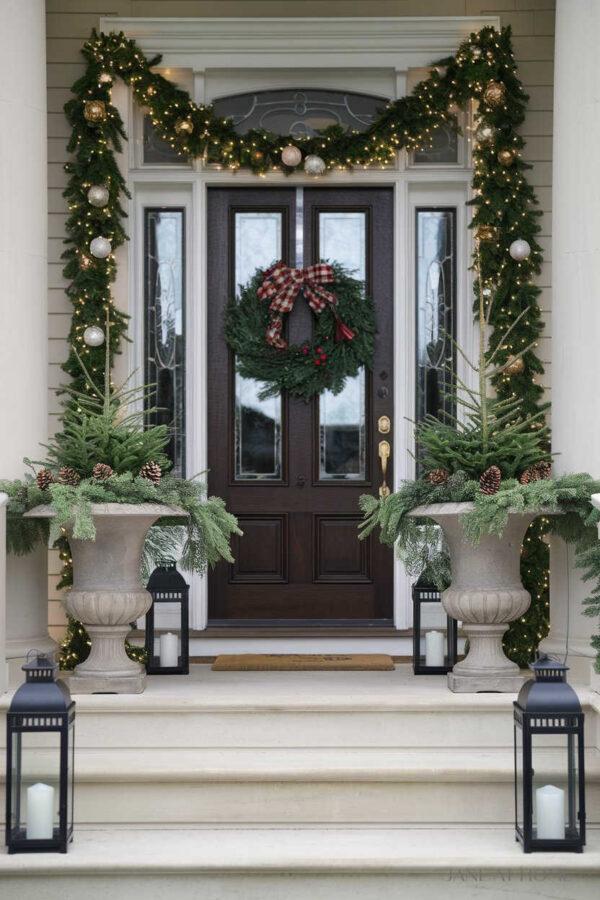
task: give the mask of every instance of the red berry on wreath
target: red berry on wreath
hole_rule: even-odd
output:
[[[322,347],[318,347],[317,346],[316,351],[318,354],[322,354],[323,353],[323,349]]]
[[[302,349],[302,353],[305,355],[307,355],[309,351],[307,346],[304,346]]]
[[[316,366],[320,366],[320,364],[321,364],[319,359],[316,359],[315,358],[314,363]]]

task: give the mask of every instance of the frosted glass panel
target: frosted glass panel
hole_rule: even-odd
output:
[[[366,472],[365,373],[363,368],[354,378],[347,378],[343,389],[337,396],[325,390],[319,399],[319,480],[365,480]],[[366,277],[366,217],[364,212],[327,211],[319,213],[319,254],[321,259],[340,263],[357,278],[364,281]]]
[[[320,255],[321,259],[338,262],[350,271],[354,277],[364,281],[366,276],[366,218],[364,212],[321,212],[319,217]]]
[[[235,373],[235,409],[234,413],[235,453],[234,468],[236,480],[282,479],[281,456],[281,396],[259,399],[261,383]],[[236,293],[253,276],[257,268],[266,267],[282,256],[282,214],[278,212],[260,212],[244,211],[235,213],[235,275]]]

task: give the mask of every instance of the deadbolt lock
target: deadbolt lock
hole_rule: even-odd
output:
[[[381,415],[378,420],[378,430],[380,434],[388,434],[391,429],[391,423],[390,418],[386,415]]]

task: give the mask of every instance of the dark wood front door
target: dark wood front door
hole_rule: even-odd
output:
[[[390,624],[393,616],[393,553],[375,538],[360,543],[356,532],[360,519],[358,500],[361,493],[376,493],[382,480],[377,446],[383,438],[393,446],[393,433],[379,434],[378,418],[393,415],[393,202],[390,188],[338,189],[317,188],[210,189],[208,203],[208,481],[210,493],[225,498],[228,508],[237,515],[245,535],[234,541],[235,565],[217,567],[209,581],[209,619],[212,624]],[[238,375],[223,335],[223,317],[228,298],[258,269],[279,258],[296,267],[324,259],[340,261],[362,278],[376,305],[377,332],[374,368],[348,380],[341,395],[326,393],[311,403],[285,396],[260,401],[255,383]],[[300,295],[289,318],[289,339],[297,343],[309,337],[313,315]]]

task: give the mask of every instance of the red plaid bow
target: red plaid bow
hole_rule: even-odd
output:
[[[283,321],[282,314],[291,312],[296,298],[301,288],[311,308],[318,315],[329,303],[334,309],[337,303],[336,295],[320,286],[334,282],[334,273],[331,265],[322,263],[304,268],[296,269],[287,266],[280,260],[264,272],[263,281],[257,292],[258,299],[270,300],[271,320],[266,332],[266,342],[278,349],[286,349],[287,343],[282,336]]]

